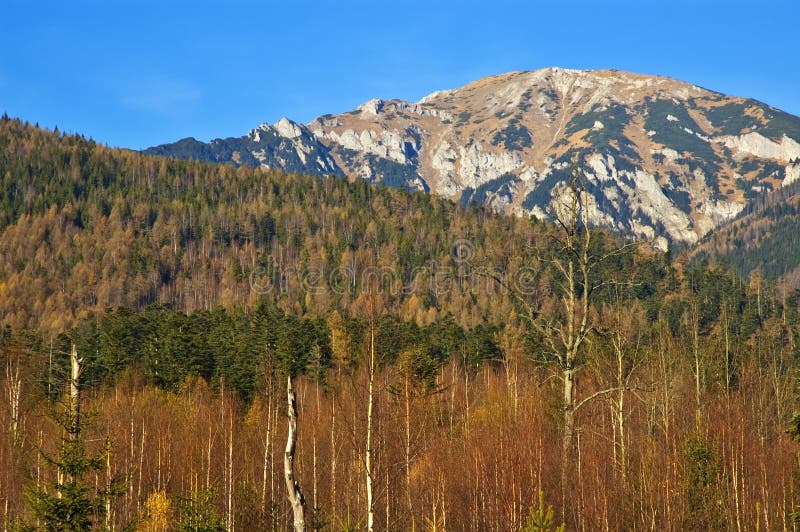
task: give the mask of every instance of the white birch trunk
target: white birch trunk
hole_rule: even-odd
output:
[[[13,369],[10,358],[6,367],[7,397],[10,409],[10,430],[14,443],[18,443],[20,438],[19,426],[20,422],[20,407],[22,382],[19,376],[19,361]]]
[[[295,532],[303,532],[305,528],[305,501],[301,491],[299,483],[295,480],[293,467],[296,442],[297,438],[297,415],[295,394],[293,389],[291,377],[287,377],[288,423],[288,429],[287,442],[284,457],[284,472],[289,501],[291,505],[293,513],[293,524]]]
[[[371,324],[370,333],[370,349],[369,372],[367,419],[366,446],[365,453],[366,492],[367,502],[367,528],[368,532],[374,531],[374,511],[373,488],[372,453],[372,424],[373,418],[374,384],[375,357],[374,346],[374,324]]]

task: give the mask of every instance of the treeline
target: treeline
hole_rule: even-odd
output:
[[[270,301],[263,301],[250,314],[218,308],[213,311],[196,311],[188,314],[161,306],[150,306],[139,312],[124,308],[110,310],[102,315],[81,320],[75,328],[56,337],[50,346],[41,337],[31,345],[38,346],[40,362],[45,352],[66,353],[74,342],[83,359],[82,384],[92,387],[111,387],[119,380],[134,372],[144,384],[176,392],[186,380],[201,378],[217,389],[225,387],[247,405],[251,402],[266,379],[277,382],[283,376],[305,374],[323,384],[332,367],[356,368],[359,364],[357,356],[338,345],[366,346],[369,321],[363,317],[343,316],[335,310],[325,317],[299,317],[283,312]],[[375,322],[376,354],[379,365],[394,364],[404,350],[415,348],[419,359],[414,363],[425,369],[430,379],[439,366],[454,358],[471,367],[487,362],[499,363],[501,354],[496,337],[499,325],[482,324],[466,330],[449,318],[423,327],[412,321],[402,321],[394,315],[384,314]],[[68,377],[67,358],[57,355],[40,373],[39,380],[55,399]]]

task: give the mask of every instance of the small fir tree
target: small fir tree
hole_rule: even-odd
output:
[[[55,480],[33,485],[27,491],[29,508],[35,519],[35,524],[28,524],[21,528],[25,530],[67,531],[81,531],[90,530],[101,524],[101,520],[106,514],[106,504],[111,498],[120,494],[119,488],[110,482],[102,488],[96,488],[93,479],[88,478],[95,472],[103,470],[110,447],[108,441],[103,455],[91,456],[87,450],[83,436],[84,422],[80,412],[80,393],[79,380],[81,371],[76,349],[74,343],[71,352],[71,369],[69,403],[63,412],[54,415],[54,419],[62,430],[63,435],[54,457],[41,450],[44,461],[56,470]]]

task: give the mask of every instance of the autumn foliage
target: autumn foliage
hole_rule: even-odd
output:
[[[745,280],[719,263],[692,263],[641,247],[615,255],[594,273],[607,282],[593,290],[588,307],[591,327],[576,354],[573,448],[564,454],[563,385],[542,327],[558,322],[563,303],[557,272],[542,260],[556,230],[542,222],[504,218],[481,210],[465,210],[436,198],[341,181],[146,157],[3,119],[0,123],[0,177],[3,181],[0,245],[0,511],[5,529],[36,518],[25,492],[57,482],[57,469],[45,457],[56,456],[64,432],[52,415],[64,400],[69,346],[74,342],[83,360],[83,443],[87,456],[105,456],[107,463],[82,481],[93,487],[122,486],[109,505],[108,526],[120,530],[290,530],[292,517],[282,476],[286,435],[286,375],[293,376],[298,408],[298,436],[294,472],[305,496],[308,529],[353,530],[366,526],[365,452],[368,404],[372,404],[370,464],[376,530],[556,530],[626,530],[791,529],[798,504],[798,445],[786,431],[793,427],[800,315],[797,294],[758,276]],[[621,248],[614,236],[593,232],[591,254]],[[367,292],[361,273],[393,272],[390,277],[371,278]],[[549,319],[532,328],[526,311]],[[309,282],[309,272],[338,272]]]

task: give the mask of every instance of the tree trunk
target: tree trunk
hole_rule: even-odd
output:
[[[331,487],[331,512],[335,514],[337,510],[336,503],[337,471],[337,453],[338,451],[336,445],[336,403],[334,394],[331,394],[331,433],[330,437],[331,441],[330,453],[331,457],[331,462],[330,466],[331,470],[331,477],[330,481]]]
[[[627,451],[625,427],[624,401],[625,395],[625,389],[621,387],[619,388],[617,402],[617,429],[619,433],[619,467],[623,484],[625,484],[627,480]]]
[[[319,382],[315,382],[316,402],[315,420],[313,434],[313,476],[312,474],[313,483],[312,512],[316,513],[318,510],[318,491],[317,442],[317,428],[319,425],[320,403]]]
[[[295,449],[297,437],[297,415],[295,395],[292,384],[291,375],[287,379],[288,421],[288,431],[287,442],[284,457],[284,472],[289,501],[292,507],[293,515],[293,523],[295,532],[302,532],[305,528],[305,501],[301,491],[299,483],[294,479],[294,472],[293,468]]]
[[[630,374],[626,375],[625,368],[625,351],[623,347],[623,339],[622,334],[618,329],[613,339],[613,344],[615,352],[617,364],[616,386],[618,387],[616,400],[612,407],[618,440],[615,441],[614,455],[616,464],[620,473],[623,485],[627,482],[627,454],[625,420],[625,395],[627,386],[627,382]],[[618,316],[618,328],[623,320]]]
[[[566,519],[566,509],[568,502],[569,467],[571,462],[571,452],[574,429],[574,369],[568,366],[563,372],[564,386],[563,424],[564,422],[562,441],[562,458],[561,463],[562,467],[561,476],[562,506],[562,520]]]
[[[110,495],[112,488],[112,476],[111,457],[112,447],[110,438],[107,435],[105,447],[106,457],[106,490]],[[114,530],[111,506],[111,497],[109,496],[105,498],[105,526],[106,530]]]
[[[730,390],[732,382],[732,378],[731,371],[732,367],[731,349],[729,333],[730,327],[730,323],[728,313],[728,304],[724,303],[722,306],[721,324],[723,328],[725,352],[725,385],[726,405],[730,408]]]
[[[7,394],[10,410],[10,430],[13,442],[16,444],[20,442],[20,406],[22,381],[19,375],[19,360],[16,361],[16,366],[12,369],[11,358],[8,359],[6,369]]]
[[[264,450],[263,461],[263,471],[261,497],[261,507],[262,511],[266,516],[267,504],[266,506],[267,492],[267,481],[269,466],[269,459],[271,452],[271,444],[272,400],[272,390],[270,385],[269,391],[268,389],[266,430]]]
[[[374,511],[373,488],[372,453],[372,433],[374,390],[375,355],[374,348],[374,322],[370,328],[370,349],[368,393],[366,442],[365,457],[367,510],[367,531],[372,532],[374,529]]]
[[[407,508],[409,517],[411,518],[412,528],[415,528],[415,523],[413,509],[410,463],[411,461],[411,423],[410,400],[409,377],[406,372],[404,383],[405,407],[405,463]]]
[[[79,364],[83,361],[78,358],[77,351],[75,343],[72,343],[70,355],[70,381],[69,392],[70,396],[69,401],[69,422],[67,428],[67,438],[71,441],[77,440],[80,434],[80,397],[79,380],[81,369]],[[59,484],[69,483],[72,479],[71,475],[67,472],[66,474],[59,465],[57,473]],[[59,488],[57,495],[59,499],[63,496]]]
[[[69,439],[75,439],[79,436],[80,426],[80,403],[79,380],[81,369],[79,364],[83,361],[78,358],[76,346],[73,342],[71,349],[70,359],[71,365],[70,392],[70,420]]]
[[[699,345],[699,310],[697,301],[693,299],[690,306],[691,311],[692,343],[694,362],[695,394],[696,409],[695,416],[695,427],[699,432],[702,422],[702,413],[701,408],[702,404],[701,397],[701,355]]]
[[[227,504],[226,529],[228,532],[232,531],[234,526],[233,513],[233,484],[232,480],[233,470],[233,414],[229,416],[229,443],[228,448],[227,481]]]

